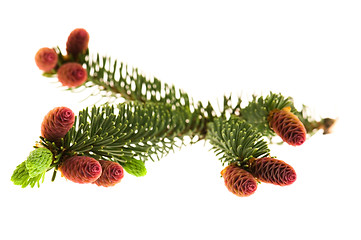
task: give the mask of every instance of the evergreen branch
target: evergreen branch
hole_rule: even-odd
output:
[[[91,59],[87,52],[81,59],[81,63],[85,65],[88,75],[88,83],[85,87],[97,87],[106,92],[111,92],[114,96],[118,95],[127,100],[132,101],[162,103],[174,105],[175,107],[186,106],[190,107],[190,103],[188,94],[181,90],[177,90],[173,85],[163,84],[161,81],[154,77],[149,79],[143,74],[141,74],[137,68],[132,68],[125,64],[116,60],[112,61],[111,57],[102,57],[97,53],[95,59]]]
[[[76,119],[72,128],[65,137],[63,148],[72,153],[87,155],[97,159],[103,159],[124,162],[126,158],[138,158],[144,161],[155,156],[158,158],[167,154],[176,147],[177,140],[182,144],[184,136],[192,137],[193,129],[191,129],[190,122],[185,120],[185,116],[189,116],[191,112],[184,112],[182,108],[173,110],[171,105],[128,103],[122,103],[115,107],[108,105],[100,107],[93,107],[90,111],[88,108],[81,111]]]
[[[172,106],[172,113],[177,112],[184,115],[183,120],[178,122],[175,126],[181,126],[185,124],[194,131],[194,136],[198,136],[201,139],[205,138],[207,122],[211,121],[216,116],[210,102],[205,108],[200,101],[196,104],[191,101],[187,93],[180,89],[176,89],[175,86],[164,83],[154,77],[149,79],[136,68],[132,68],[125,64],[116,60],[112,61],[111,57],[102,57],[97,53],[95,59],[90,59],[88,49],[85,54],[79,55],[79,62],[85,66],[88,76],[87,82],[81,86],[85,88],[97,88],[103,96],[118,98],[120,97],[128,101],[133,101],[143,103],[150,103],[163,104]],[[63,55],[58,47],[58,53],[59,59],[63,59]],[[173,128],[173,132],[177,130]]]
[[[208,122],[212,122],[216,115],[213,107],[209,102],[206,108],[200,102],[196,104],[191,101],[187,93],[182,90],[178,90],[172,85],[165,84],[155,77],[149,79],[136,68],[132,68],[125,64],[104,56],[102,58],[98,52],[93,60],[90,58],[88,50],[85,54],[79,56],[79,62],[85,66],[88,74],[88,81],[82,86],[86,88],[97,88],[103,96],[118,98],[122,98],[128,101],[135,101],[145,103],[171,104],[176,108],[181,108],[192,109],[191,114],[195,116],[190,118],[202,125],[203,129],[199,128],[197,133],[201,135],[200,139],[204,138],[207,131],[206,127]],[[238,116],[250,123],[255,127],[266,137],[271,138],[275,135],[274,131],[270,129],[267,119],[270,112],[275,109],[282,109],[285,107],[290,106],[294,114],[301,113],[294,108],[292,98],[283,96],[282,94],[276,94],[271,92],[267,97],[262,96],[258,97],[254,95],[253,100],[249,102],[247,106],[243,108],[241,106],[242,101],[239,97],[235,106],[232,106],[232,98],[224,96],[223,107],[220,115],[224,117],[228,114]],[[321,122],[319,122],[318,128],[313,124],[308,129],[311,136],[315,129],[320,129]],[[64,59],[58,47],[58,52],[59,59]],[[307,117],[302,117],[303,123],[307,124]]]
[[[297,116],[304,125],[308,134],[311,136],[321,129],[323,129],[324,134],[330,133],[336,121],[335,119],[328,118],[324,118],[319,121],[315,120],[309,112],[307,107],[304,104],[301,110],[297,110],[294,105],[293,99],[289,97],[285,97],[281,94],[271,93],[265,97],[262,96],[258,97],[254,95],[252,100],[245,107],[241,108],[242,99],[239,97],[235,99],[230,96],[224,96],[221,114],[222,117],[228,117],[233,115],[245,120],[256,128],[266,137],[270,139],[275,136],[275,132],[270,128],[268,118],[271,111],[277,109],[282,109],[286,107],[291,107],[291,112]],[[234,100],[238,100],[236,104],[234,104]]]
[[[257,158],[266,156],[270,153],[266,142],[262,139],[262,135],[251,125],[236,117],[232,117],[227,120],[224,118],[218,118],[214,120],[214,122],[209,124],[209,129],[207,137],[210,142],[213,146],[212,148],[218,157],[220,154],[220,159],[223,164],[227,163],[229,164],[236,162],[240,165],[247,167],[248,162],[252,158]]]

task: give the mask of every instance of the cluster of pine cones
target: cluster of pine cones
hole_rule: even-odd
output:
[[[124,176],[124,169],[119,163],[103,160],[97,160],[91,157],[74,155],[75,156],[70,156],[64,159],[59,167],[60,171],[65,178],[73,182],[82,184],[87,183],[93,183],[97,185],[106,187],[113,186],[121,181]],[[75,117],[73,111],[66,107],[56,107],[45,116],[41,126],[41,134],[43,138],[54,143],[59,146],[61,140],[72,127],[74,123]]]
[[[89,36],[88,32],[85,29],[79,28],[71,32],[66,43],[66,47],[67,55],[63,56],[62,55],[60,60],[58,54],[53,48],[48,48],[46,47],[39,49],[35,56],[35,61],[38,68],[46,73],[57,73],[58,79],[62,84],[62,85],[70,88],[79,86],[86,82],[88,76],[86,71],[78,61],[80,54],[83,54],[88,50]]]

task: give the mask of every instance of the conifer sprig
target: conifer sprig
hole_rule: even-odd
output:
[[[39,161],[39,165],[32,165],[35,161],[28,161],[30,165],[19,165],[11,178],[15,184],[25,186],[38,184],[44,173],[52,168],[59,169],[76,182],[84,182],[100,180],[97,185],[110,186],[120,181],[124,170],[136,176],[143,176],[147,173],[143,161],[158,159],[184,144],[187,137],[193,142],[204,139],[209,140],[216,154],[224,165],[228,165],[222,175],[229,190],[240,196],[250,195],[257,189],[256,178],[263,181],[262,175],[284,177],[274,166],[276,161],[269,157],[269,150],[265,138],[271,138],[277,133],[286,142],[290,143],[289,139],[299,139],[293,126],[302,126],[302,143],[306,138],[306,131],[312,133],[319,129],[328,131],[331,121],[314,122],[303,110],[297,111],[291,98],[279,94],[271,93],[264,97],[253,96],[253,100],[243,107],[241,98],[236,98],[237,102],[234,106],[232,96],[224,97],[223,107],[218,115],[211,104],[204,105],[200,102],[195,102],[182,90],[162,82],[154,77],[148,77],[137,69],[97,53],[94,57],[90,57],[88,46],[89,36],[85,29],[76,29],[70,34],[67,44],[67,54],[63,55],[59,47],[52,50],[58,54],[45,70],[42,65],[38,58],[39,69],[46,71],[43,75],[49,77],[57,75],[60,82],[70,90],[77,89],[96,88],[102,97],[123,98],[125,102],[118,105],[106,105],[83,109],[76,117],[73,125],[67,133],[57,138],[57,142],[42,134],[40,144],[51,152],[52,158],[47,161]],[[90,179],[80,175],[88,171],[99,174]],[[109,164],[115,167],[104,174],[100,171],[105,170]],[[258,159],[263,159],[265,163],[255,170],[255,163],[262,163]],[[87,167],[91,161],[95,167],[92,171]],[[56,117],[44,123],[58,121]],[[282,117],[277,116],[287,111]],[[77,162],[70,161],[78,158]],[[108,181],[111,177],[115,181]],[[107,164],[98,164],[102,161]]]
[[[173,111],[170,105],[129,103],[124,103],[114,106],[107,105],[99,107],[94,107],[90,110],[87,108],[81,111],[76,119],[73,127],[64,138],[64,148],[69,151],[87,155],[96,159],[115,160],[121,162],[126,162],[126,158],[133,158],[145,161],[155,157],[159,159],[177,146],[177,139],[180,140],[178,144],[182,145],[184,136],[192,137],[191,126],[184,121],[184,117],[187,113],[179,111]]]
[[[214,120],[214,122],[209,124],[208,139],[213,146],[212,148],[223,164],[227,163],[228,165],[236,162],[239,166],[246,167],[248,166],[248,161],[253,158],[263,157],[269,155],[270,150],[269,150],[266,142],[262,138],[262,134],[257,131],[252,125],[236,117],[232,117],[229,119],[219,118]]]
[[[193,116],[189,109],[179,107],[175,109],[172,105],[166,104],[159,104],[151,103],[145,104],[137,102],[126,102],[116,105],[104,105],[99,107],[95,106],[82,110],[75,118],[72,126],[63,138],[59,139],[54,143],[40,136],[40,141],[36,146],[38,150],[46,150],[47,156],[46,160],[44,154],[38,155],[31,154],[27,161],[27,165],[21,164],[17,167],[11,179],[17,185],[21,185],[25,187],[29,185],[32,187],[42,179],[46,172],[54,168],[53,181],[59,167],[61,167],[65,160],[73,156],[85,156],[92,159],[110,161],[116,162],[122,165],[127,172],[136,176],[144,176],[146,172],[143,161],[160,159],[171,151],[181,147],[185,143],[187,136],[191,141],[196,136],[198,136],[197,131],[202,131],[204,122],[198,121],[200,118],[192,119]],[[32,173],[36,171],[36,176]]]
[[[148,77],[143,74],[136,68],[129,67],[126,63],[115,61],[111,57],[101,56],[98,52],[93,59],[90,57],[89,48],[84,54],[80,54],[77,61],[83,65],[87,72],[88,78],[85,84],[78,86],[77,88],[95,88],[99,90],[98,95],[105,98],[122,98],[128,101],[133,101],[145,103],[171,104],[176,108],[181,108],[190,109],[195,118],[200,118],[203,124],[206,128],[206,123],[211,122],[217,117],[213,106],[209,103],[204,107],[201,102],[195,103],[183,89],[176,89],[174,85],[169,85],[160,81],[155,77]],[[307,130],[310,135],[320,129],[324,129],[322,124],[324,119],[319,122],[313,122],[309,125],[311,116],[307,115],[303,110],[299,111],[295,108],[292,98],[271,92],[268,96],[258,96],[254,95],[252,100],[245,107],[241,107],[242,99],[238,96],[236,105],[233,105],[231,96],[224,96],[223,107],[219,115],[223,116],[227,113],[238,116],[250,123],[255,127],[266,137],[270,139],[275,136],[275,132],[270,128],[267,118],[270,112],[275,109],[282,109],[289,106],[294,114],[300,117],[303,123],[308,125]],[[63,55],[58,46],[57,50],[60,65],[69,61],[73,61],[72,57],[67,57]],[[204,134],[208,130],[202,129],[203,134],[201,138],[204,138]],[[75,88],[67,88],[73,91]]]

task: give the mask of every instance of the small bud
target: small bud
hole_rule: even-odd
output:
[[[227,189],[234,194],[241,197],[246,197],[252,195],[257,189],[257,183],[255,179],[252,175],[252,174],[243,169],[238,166],[232,164],[232,165],[227,166],[226,168],[221,171],[221,175],[223,176]]]
[[[53,142],[59,143],[61,138],[65,138],[64,137],[68,131],[72,128],[73,124],[74,124],[75,118],[74,114],[72,110],[66,107],[57,107],[50,111],[49,111],[47,115],[45,116],[41,126],[41,135],[47,140]]]
[[[25,163],[30,177],[34,177],[45,172],[50,166],[52,162],[53,158],[53,154],[52,153],[49,149],[45,148],[37,148],[31,152],[27,159]]]
[[[39,49],[35,56],[35,62],[39,69],[43,71],[48,72],[52,70],[56,65],[58,60],[58,56],[54,49],[48,48],[42,48],[40,49]]]
[[[68,38],[66,45],[66,50],[68,54],[70,54],[75,58],[79,55],[77,54],[85,53],[85,52],[88,48],[89,36],[88,32],[84,29],[80,28],[77,28],[71,32]]]
[[[94,183],[99,186],[108,187],[113,186],[120,182],[124,176],[124,171],[121,165],[115,162],[104,160],[100,160],[99,162],[101,165],[102,169],[102,173],[101,175]]]
[[[263,157],[265,158],[254,159],[250,161],[250,172],[258,179],[263,182],[270,183],[277,185],[284,186],[289,185],[296,181],[297,176],[295,170],[289,165],[283,161],[268,157]]]
[[[126,172],[137,177],[145,176],[147,172],[147,170],[143,161],[135,159],[130,159],[129,157],[126,162],[122,163],[122,166]]]
[[[100,177],[102,173],[102,168],[99,162],[93,158],[86,156],[79,156],[75,155],[64,160],[59,169],[64,177],[69,180],[73,182],[83,184],[88,183],[92,183]]]
[[[25,161],[23,162],[17,166],[13,173],[13,174],[11,177],[11,182],[12,180],[15,185],[22,185],[26,186],[28,184],[26,184],[30,178],[28,171],[26,167],[26,163]]]
[[[81,65],[81,64],[73,62],[69,62],[71,63],[66,63],[61,66],[60,67],[57,72],[59,82],[61,82],[63,86],[72,87],[77,87],[81,85],[85,82],[86,82],[88,76],[86,71]]]
[[[306,130],[302,122],[298,118],[297,116],[292,113],[290,107],[286,107],[281,110],[277,109],[270,112],[268,119],[270,126],[275,132],[275,133],[281,137],[283,141],[293,146],[297,146],[301,145],[305,142],[306,138]]]

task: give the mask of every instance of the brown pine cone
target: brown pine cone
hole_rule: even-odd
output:
[[[44,118],[41,127],[41,136],[45,138],[46,140],[57,143],[60,143],[60,139],[64,137],[68,131],[72,128],[73,125],[75,120],[75,116],[72,110],[66,107],[57,107],[48,112],[48,113]]]
[[[306,130],[302,122],[298,118],[297,116],[292,113],[290,107],[286,107],[281,110],[277,109],[270,112],[268,119],[270,126],[275,132],[275,133],[281,137],[283,141],[293,146],[301,145],[305,142],[306,138]]]
[[[81,85],[85,82],[86,82],[88,76],[86,71],[81,65],[81,64],[73,62],[68,62],[70,63],[66,63],[61,66],[60,67],[57,72],[59,82],[61,82],[63,86],[72,87],[77,87]]]
[[[59,169],[64,177],[69,180],[73,182],[83,184],[88,183],[92,183],[98,179],[102,173],[102,169],[101,165],[98,161],[93,158],[86,156],[79,156],[75,155],[64,160]]]
[[[39,49],[35,56],[35,62],[39,69],[43,71],[48,72],[52,70],[57,64],[58,60],[58,56],[54,49],[48,48],[42,48],[40,49]]]
[[[226,168],[222,170],[221,175],[223,176],[227,189],[234,194],[241,197],[246,197],[252,195],[257,189],[257,183],[255,179],[252,175],[252,174],[243,169],[236,165],[230,165],[226,167]]]
[[[89,35],[87,31],[85,29],[81,28],[77,28],[72,31],[69,36],[66,45],[66,50],[68,54],[70,54],[75,58],[77,58],[78,54],[82,53],[83,54],[88,49]]]
[[[265,158],[254,159],[250,161],[250,169],[249,169],[253,176],[262,182],[271,183],[277,185],[284,186],[289,185],[296,181],[297,176],[295,170],[289,165],[283,161],[268,157],[263,157]]]
[[[113,186],[120,182],[124,176],[124,170],[122,166],[118,163],[110,161],[104,160],[99,160],[100,163],[102,168],[102,175],[93,183],[99,186],[108,187]]]

